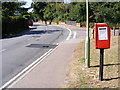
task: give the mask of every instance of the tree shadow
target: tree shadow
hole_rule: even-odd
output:
[[[49,34],[60,31],[61,30],[41,30],[39,31],[35,30],[37,31],[33,31],[25,32],[24,35],[25,35],[38,34],[47,34],[45,33]]]
[[[35,25],[31,26],[26,30],[17,34],[3,38],[3,39],[7,39],[11,38],[18,37],[25,35],[39,34],[44,34],[48,33],[48,34],[60,31],[61,30],[38,30],[37,27],[38,26],[49,26],[47,25],[37,24],[33,24]],[[35,30],[36,28],[37,30]],[[34,30],[34,31],[33,32],[33,30]]]
[[[35,26],[46,26],[48,25],[37,24],[32,25]]]
[[[47,34],[45,33],[50,34],[55,32],[59,32],[61,30],[34,30],[33,32],[33,29],[34,28],[30,29],[15,35],[4,38],[2,39],[7,39],[11,38],[18,37],[25,35],[32,35],[37,34],[41,35],[42,34]]]

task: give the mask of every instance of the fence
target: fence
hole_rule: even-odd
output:
[[[76,26],[76,21],[66,21],[65,24],[72,25]]]
[[[116,36],[120,35],[120,27],[115,27],[111,28],[111,34],[115,36],[118,35]]]

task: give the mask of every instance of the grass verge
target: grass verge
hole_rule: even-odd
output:
[[[99,81],[99,58],[100,50],[94,48],[94,41],[95,40],[91,39],[90,44],[90,63],[91,67],[90,68],[86,68],[85,65],[84,51],[85,41],[82,41],[77,47],[74,52],[74,56],[69,66],[69,69],[67,74],[67,78],[65,83],[64,88],[118,88],[119,85],[118,81],[120,80],[120,76],[118,74],[118,67],[120,67],[120,64],[118,60],[118,37],[120,37],[120,36],[112,36],[111,39],[111,48],[109,49],[105,49],[104,58],[104,73],[103,77],[104,79],[103,81]]]

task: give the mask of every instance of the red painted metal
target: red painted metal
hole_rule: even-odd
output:
[[[95,39],[94,37],[95,43],[95,48],[98,49],[106,49],[110,48],[110,28],[107,24],[103,23],[95,23],[94,26],[94,35]],[[100,37],[103,38],[103,39],[101,39],[100,38],[99,34],[101,33],[99,33],[100,31],[100,29],[98,28],[103,28],[104,29],[105,27],[107,31],[105,32],[107,32],[106,37],[108,38],[104,39],[104,37],[104,34],[102,35],[103,37]],[[102,30],[102,29],[101,29],[101,30]],[[98,30],[99,30],[99,31],[98,31]]]

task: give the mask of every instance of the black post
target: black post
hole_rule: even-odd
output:
[[[99,76],[99,80],[101,80],[102,82],[103,78],[103,65],[104,61],[103,63],[104,59],[104,49],[100,49],[100,65]]]
[[[113,27],[114,33],[114,37],[115,35],[115,27]]]

